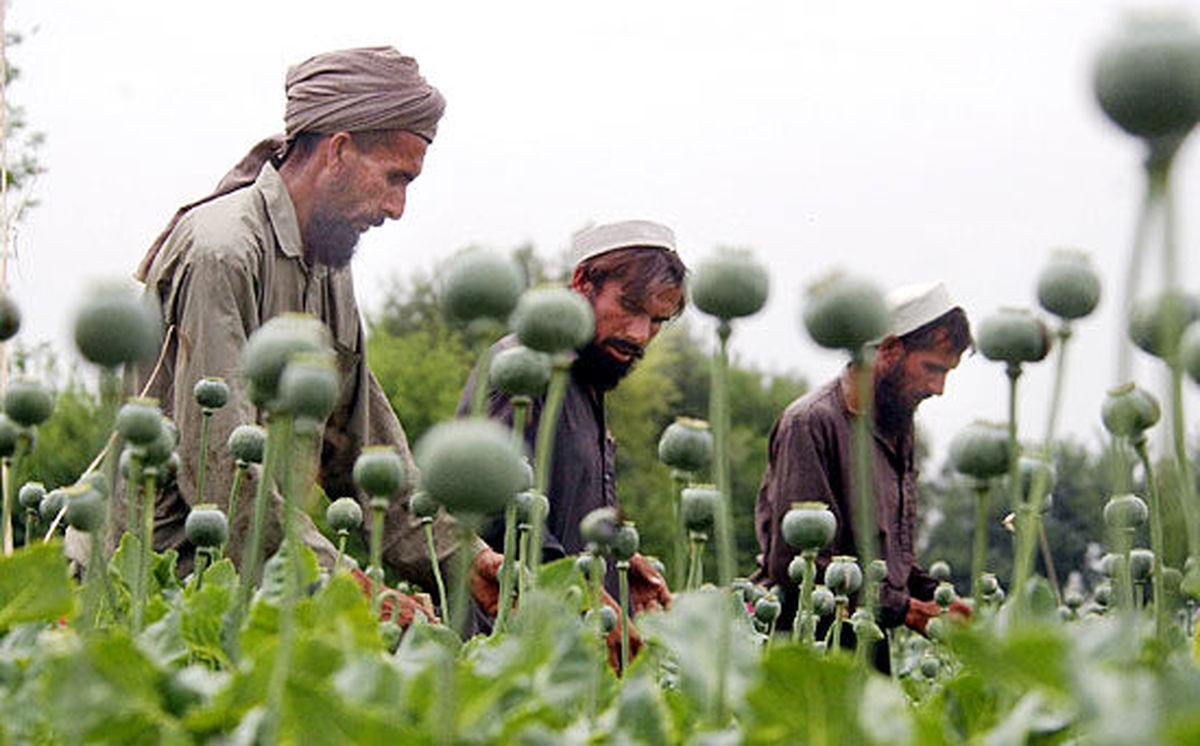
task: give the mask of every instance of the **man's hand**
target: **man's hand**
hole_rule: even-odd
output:
[[[629,561],[629,577],[631,606],[634,614],[669,608],[672,601],[672,595],[663,576],[640,554],[634,554]]]
[[[621,628],[623,616],[619,605],[606,591],[602,591],[602,601],[617,612],[617,624],[607,636],[606,641],[608,648],[608,656],[610,665],[614,671],[620,674],[620,650],[622,639]],[[629,623],[629,659],[631,662],[641,648],[643,643],[634,625]]]
[[[499,596],[499,573],[504,559],[502,555],[489,548],[483,548],[474,556],[470,577],[472,595],[481,608],[489,615],[495,616],[498,612]],[[519,573],[521,569],[514,564],[513,570]]]
[[[439,621],[436,615],[429,595],[423,593],[410,596],[384,587],[380,590],[384,595],[380,605],[380,620],[392,619],[394,615],[397,622],[401,627],[406,628],[411,624],[417,612],[421,613],[429,620],[433,622]],[[371,597],[373,584],[370,578],[361,570],[355,568],[351,570],[352,576],[359,585],[365,595]]]
[[[905,620],[905,625],[924,635],[929,620],[941,615],[941,608],[935,601],[925,601],[910,597],[909,606]],[[949,615],[952,620],[960,622],[968,621],[972,615],[972,609],[959,598],[955,598],[948,608]]]

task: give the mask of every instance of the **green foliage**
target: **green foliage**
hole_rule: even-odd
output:
[[[35,544],[0,560],[0,630],[6,630],[17,624],[36,621],[51,621],[70,614],[74,601],[72,591],[62,559],[62,547],[58,542]]]

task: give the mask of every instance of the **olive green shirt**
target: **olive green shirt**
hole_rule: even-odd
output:
[[[296,211],[279,172],[268,162],[251,185],[196,206],[182,216],[149,269],[145,286],[160,304],[169,339],[164,364],[149,390],[179,427],[181,465],[177,486],[161,496],[156,507],[155,547],[176,547],[187,557],[191,551],[183,532],[189,506],[208,501],[227,508],[234,466],[225,448],[230,432],[241,423],[266,423],[249,399],[241,373],[241,351],[249,336],[267,319],[286,312],[302,312],[320,319],[330,331],[343,386],[337,407],[316,439],[319,444],[316,478],[329,498],[358,496],[370,523],[366,500],[356,490],[351,477],[353,463],[364,446],[380,444],[395,446],[415,476],[406,436],[383,391],[365,361],[365,338],[349,267],[339,269],[305,261]],[[384,528],[384,558],[405,578],[429,587],[431,573],[420,525],[407,513],[408,492],[389,509]],[[231,388],[230,402],[211,417],[203,501],[196,493],[202,414],[192,392],[195,382],[203,376],[222,376]],[[246,534],[259,472],[248,474],[240,489],[230,549],[234,559],[240,558],[241,540]],[[303,512],[299,514],[301,535],[327,567],[335,560],[335,549]],[[453,521],[441,515],[434,525],[438,555],[442,560],[455,548]],[[276,494],[267,539],[268,553],[279,545],[282,501]],[[138,379],[143,383],[151,370],[146,365]]]

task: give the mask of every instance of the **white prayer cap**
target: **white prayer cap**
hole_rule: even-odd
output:
[[[887,292],[886,300],[890,313],[890,320],[887,336],[902,336],[914,331],[959,307],[953,300],[943,282],[931,282],[904,286]]]
[[[590,259],[615,250],[640,247],[659,248],[671,252],[675,251],[675,235],[671,229],[661,224],[645,220],[630,220],[596,226],[579,232],[573,237],[571,254],[574,258],[576,265]]]

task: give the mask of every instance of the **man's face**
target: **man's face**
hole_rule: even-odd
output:
[[[881,350],[880,369],[878,373],[876,396],[881,421],[886,425],[899,425],[911,419],[920,402],[930,397],[942,394],[948,373],[958,365],[961,353],[956,352],[945,338],[939,338],[932,348],[908,350],[896,339],[896,349],[889,353]]]
[[[361,234],[388,219],[399,220],[405,208],[407,187],[420,174],[426,149],[425,141],[412,133],[397,131],[386,134],[366,148],[359,148],[352,139],[342,133],[332,136],[343,140],[333,143],[325,178],[318,189],[305,238],[307,253],[316,261],[336,267],[348,265]]]
[[[678,286],[665,286],[654,289],[643,298],[632,297],[626,291],[626,281],[613,279],[606,282],[597,290],[586,280],[574,287],[590,299],[595,320],[595,335],[593,341],[580,352],[580,363],[584,367],[583,374],[601,389],[611,389],[632,367],[635,362],[643,356],[646,346],[659,332],[663,323],[672,318],[682,298],[682,289]]]

